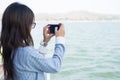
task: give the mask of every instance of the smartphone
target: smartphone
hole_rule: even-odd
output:
[[[57,30],[59,30],[60,26],[60,24],[47,24],[51,27],[49,27],[50,33],[55,34],[55,29],[57,26]]]

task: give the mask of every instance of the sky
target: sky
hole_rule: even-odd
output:
[[[35,13],[65,13],[73,11],[81,11],[79,10],[86,11],[95,12],[99,13],[110,14],[120,14],[120,0],[0,0],[0,13],[3,13],[6,7],[10,4],[14,2],[19,2],[24,4],[31,8],[34,12]]]

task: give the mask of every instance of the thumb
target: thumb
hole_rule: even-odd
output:
[[[56,33],[58,28],[56,27],[55,27],[55,31]]]
[[[44,28],[43,26],[43,30],[44,34],[46,34],[48,30],[48,27],[46,25]]]
[[[51,37],[52,37],[55,35],[53,34],[48,35]]]

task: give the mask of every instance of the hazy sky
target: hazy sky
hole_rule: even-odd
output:
[[[20,2],[27,5],[28,6],[35,12],[33,13],[60,13],[58,12],[63,13],[70,11],[74,11],[81,10],[94,12],[103,13],[109,13],[116,14],[120,14],[120,0],[0,0],[0,13],[4,13],[3,12],[7,6],[13,2]]]

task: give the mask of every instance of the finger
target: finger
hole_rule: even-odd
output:
[[[64,26],[61,22],[60,25],[61,23],[59,31],[60,30],[64,29]]]
[[[60,27],[62,24],[63,23],[59,23]]]
[[[55,35],[53,34],[48,35],[51,37],[52,37]]]
[[[61,27],[64,28],[64,26],[61,22]]]
[[[46,25],[45,30],[45,31],[43,32],[48,33],[48,27]]]
[[[45,29],[49,27],[49,25],[47,25],[43,27]]]
[[[55,33],[58,29],[58,27],[55,27]]]

